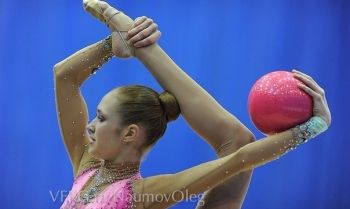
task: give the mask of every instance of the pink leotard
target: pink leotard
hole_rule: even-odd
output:
[[[75,178],[72,188],[60,209],[122,209],[132,209],[132,197],[133,193],[131,185],[133,181],[141,178],[140,173],[136,174],[130,178],[117,181],[108,186],[86,205],[78,201],[79,199],[79,194],[85,184],[89,179],[98,169],[92,169],[84,172]]]

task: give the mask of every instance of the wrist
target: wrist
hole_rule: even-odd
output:
[[[97,49],[95,50],[98,50],[95,60],[96,59],[88,68],[91,69],[90,75],[96,74],[96,73],[101,67],[104,64],[111,59],[114,55],[112,51],[112,43],[111,36],[107,36],[107,37],[103,39],[97,43]]]
[[[104,39],[102,41],[102,45],[103,49],[102,47],[103,53],[106,55],[103,57],[107,57],[110,58],[114,56],[112,48],[112,36],[110,35],[108,36]]]
[[[295,141],[296,146],[297,146],[306,142],[310,139],[315,137],[328,129],[328,125],[324,119],[318,116],[314,116],[304,123],[297,126],[292,129],[293,134],[293,138]]]

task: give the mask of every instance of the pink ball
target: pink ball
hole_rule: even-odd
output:
[[[302,82],[293,77],[292,72],[282,71],[275,71],[265,75],[255,82],[249,94],[248,101],[248,109],[249,115],[254,124],[260,131],[266,135],[269,135],[287,130],[308,120],[312,115],[313,102],[311,97],[302,90],[298,88],[297,84]]]

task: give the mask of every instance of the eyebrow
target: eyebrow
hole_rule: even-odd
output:
[[[99,109],[97,109],[97,112],[104,115],[104,113]]]

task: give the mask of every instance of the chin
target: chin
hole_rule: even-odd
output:
[[[100,159],[108,160],[115,159],[116,156],[118,156],[118,150],[112,150],[105,147],[102,147],[96,146],[94,143],[89,145],[87,150],[88,154],[89,154],[95,158]]]
[[[103,154],[104,153],[102,153],[95,149],[97,148],[93,147],[89,147],[88,152],[91,156],[97,159],[103,159],[105,158]]]
[[[98,158],[98,151],[97,153],[95,147],[92,147],[91,145],[89,146],[87,152],[88,150],[88,154],[92,155],[93,157]]]

